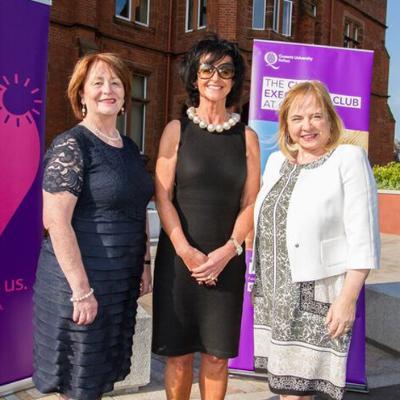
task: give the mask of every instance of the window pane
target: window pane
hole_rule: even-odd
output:
[[[121,17],[129,19],[130,17],[130,0],[116,0],[115,7],[115,11],[116,15]]]
[[[265,20],[265,0],[253,0],[253,9],[252,28],[254,29],[258,29],[262,30],[266,28],[264,24]]]
[[[353,36],[355,41],[358,41],[358,36],[359,30],[357,26],[355,26],[354,29],[354,36]]]
[[[345,25],[345,35],[348,37],[350,37],[350,25],[351,24],[347,23]]]
[[[143,76],[137,75],[133,75],[132,84],[132,89],[131,96],[134,98],[138,98],[145,99],[146,95],[146,78]]]
[[[185,30],[188,31],[193,30],[193,0],[186,0],[186,25]]]
[[[199,2],[199,20],[198,27],[205,27],[207,22],[206,20],[206,16],[207,0],[198,0]]]
[[[315,18],[317,15],[317,7],[314,3],[311,7],[312,7],[312,14]]]
[[[131,123],[129,135],[133,141],[137,144],[140,150],[143,150],[143,134],[144,130],[145,110],[145,104],[138,102],[133,102],[131,108]]]
[[[126,114],[122,114],[117,117],[117,128],[121,135],[125,135],[126,133]]]
[[[279,26],[280,8],[280,0],[274,0],[273,20],[273,30],[277,32],[279,31]]]
[[[290,36],[291,35],[292,5],[292,1],[286,0],[284,0],[283,5],[283,11],[282,30],[282,34],[286,36]]]
[[[151,0],[139,0],[135,12],[135,21],[143,24],[148,25],[148,21],[149,1]]]

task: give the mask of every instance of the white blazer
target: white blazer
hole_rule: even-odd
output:
[[[372,269],[379,268],[380,250],[380,241],[377,206],[377,192],[374,178],[366,154],[361,147],[346,144],[338,146],[327,160],[319,167],[312,169],[302,169],[294,188],[289,204],[286,227],[286,239],[292,278],[293,282],[312,281],[340,274],[349,269]],[[263,184],[256,201],[254,215],[255,238],[256,237],[260,210],[265,198],[280,177],[280,169],[286,157],[279,151],[272,154],[268,159],[263,176]]]

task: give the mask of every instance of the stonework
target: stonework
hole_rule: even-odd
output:
[[[178,76],[178,65],[182,56],[194,42],[212,32],[238,43],[248,67],[245,88],[240,106],[243,112],[242,119],[246,119],[248,111],[252,43],[253,39],[262,39],[300,42],[343,47],[345,21],[354,21],[360,28],[360,48],[374,50],[374,69],[371,96],[369,155],[372,164],[383,164],[393,160],[394,120],[387,103],[389,58],[385,46],[386,0],[359,1],[355,0],[293,0],[291,37],[273,31],[274,0],[266,0],[265,30],[252,30],[253,0],[216,0],[207,2],[207,26],[198,30],[195,24],[193,31],[185,33],[186,0],[150,0],[149,27],[115,17],[115,0],[59,0],[53,3],[51,14],[47,97],[46,140],[47,145],[56,134],[71,127],[76,121],[71,111],[65,94],[68,80],[77,59],[85,52],[95,50],[117,52],[128,62],[133,72],[147,77],[147,98],[145,120],[145,141],[144,152],[149,158],[149,169],[153,171],[160,137],[166,122],[181,115],[185,105],[185,93]]]

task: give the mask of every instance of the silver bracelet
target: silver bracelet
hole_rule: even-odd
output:
[[[90,291],[86,294],[80,297],[74,298],[73,295],[70,299],[71,302],[80,302],[88,298],[94,293],[94,289],[92,288],[90,288]]]
[[[242,254],[243,250],[242,246],[239,243],[234,237],[230,237],[232,238],[228,239],[232,242],[235,248],[237,255],[240,256]]]

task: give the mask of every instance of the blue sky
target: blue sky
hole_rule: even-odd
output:
[[[386,32],[386,47],[390,55],[389,89],[389,93],[390,97],[389,102],[392,112],[396,121],[396,136],[400,141],[400,0],[388,0],[387,17],[386,24],[388,28]]]

